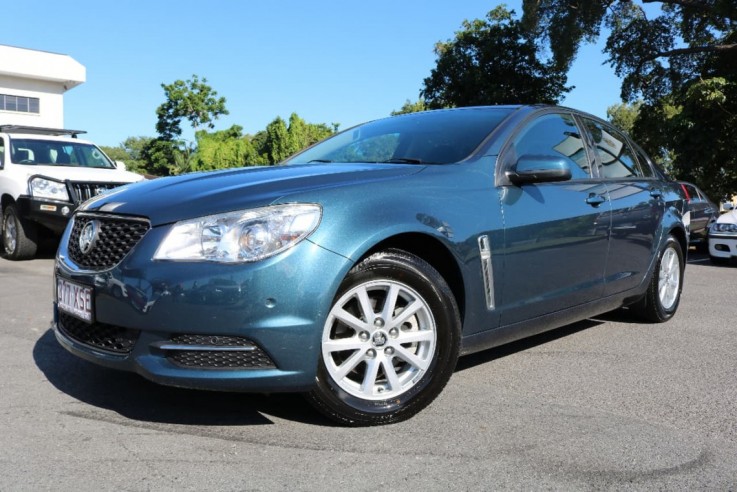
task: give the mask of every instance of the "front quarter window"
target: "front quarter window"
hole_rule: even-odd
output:
[[[561,158],[568,162],[571,169],[572,179],[585,179],[590,177],[590,165],[580,132],[572,116],[567,114],[549,114],[539,118],[522,130],[520,134],[516,136],[511,147],[515,155],[515,160],[524,156],[547,157]]]

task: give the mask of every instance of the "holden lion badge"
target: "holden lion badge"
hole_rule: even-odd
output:
[[[82,254],[86,254],[93,248],[98,237],[99,231],[99,221],[95,220],[92,220],[83,227],[79,237],[79,247]]]

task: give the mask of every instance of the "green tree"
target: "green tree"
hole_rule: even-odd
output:
[[[279,162],[291,155],[288,143],[288,129],[286,123],[281,117],[277,117],[266,127],[266,139],[264,143],[264,152],[270,164]]]
[[[541,51],[520,21],[514,18],[514,11],[509,11],[502,5],[489,12],[485,20],[463,21],[462,30],[456,32],[454,39],[437,43],[434,50],[437,56],[436,66],[425,80],[421,93],[429,108],[435,108],[491,104],[526,103],[556,103],[570,88],[565,86],[567,79],[565,70],[558,69],[553,61],[542,60]]]
[[[308,124],[294,112],[290,117],[288,125],[281,117],[275,118],[267,127],[265,131],[254,136],[253,142],[257,152],[265,158],[269,164],[276,164],[305,148],[333,134],[334,130],[325,124]],[[333,123],[334,128],[338,127]]]
[[[182,130],[181,125],[183,120],[188,120],[196,134],[202,126],[212,129],[214,125],[213,121],[222,115],[228,114],[223,97],[217,97],[217,92],[207,84],[207,79],[194,75],[187,81],[177,80],[170,84],[161,84],[165,94],[165,101],[156,109],[157,119],[156,129],[158,134],[157,138],[143,143],[140,152],[146,172],[155,175],[179,174],[193,170],[196,164],[196,146],[181,139]]]
[[[628,134],[632,134],[636,120],[643,102],[639,101],[632,104],[623,103],[614,105],[607,108],[607,119],[613,124]]]
[[[250,137],[242,135],[242,127],[234,124],[230,129],[211,133],[201,131],[197,133],[197,153],[194,160],[193,170],[200,171],[267,164],[266,160],[260,156],[251,141]]]
[[[100,146],[100,148],[108,157],[114,161],[126,161],[130,159],[130,156],[125,150],[122,146],[114,147],[104,146]]]
[[[655,112],[652,116],[638,119],[635,130],[650,136],[654,133],[664,142],[661,147],[673,153],[672,172],[678,178],[697,183],[705,192],[717,201],[737,193],[737,154],[733,151],[737,137],[737,84],[722,77],[696,80],[677,99],[675,104],[668,104],[669,98],[663,98],[654,107],[646,109]]]
[[[736,135],[737,95],[737,3],[733,0],[609,0],[601,2],[590,2],[563,0],[523,0],[524,23],[531,33],[539,36],[539,45],[549,45],[558,66],[569,68],[581,43],[595,41],[606,27],[608,34],[604,51],[618,76],[622,78],[621,96],[624,101],[644,100],[633,128],[633,134],[656,159],[671,164],[675,177],[695,181],[709,194],[717,198],[737,192],[737,165],[732,150]],[[648,16],[644,4],[660,5],[659,13]]]
[[[197,75],[193,75],[192,79],[185,81],[177,80],[171,84],[160,84],[164,90],[166,101],[158,107],[156,111],[158,119],[156,127],[161,139],[172,141],[177,139],[182,134],[181,123],[183,119],[187,119],[196,132],[204,125],[208,128],[214,128],[213,121],[220,116],[229,114],[225,106],[225,97],[217,97],[217,92],[207,85],[207,79],[204,78],[200,81]]]
[[[404,114],[419,112],[429,109],[426,102],[423,98],[419,98],[416,102],[412,102],[408,99],[404,104],[399,110],[392,111],[391,114],[393,116]]]
[[[171,167],[176,165],[176,152],[179,151],[177,142],[160,138],[155,138],[148,141],[142,149],[141,156],[145,164],[144,167],[146,173],[155,176],[166,176],[171,174]]]
[[[124,161],[127,170],[141,174],[148,174],[146,161],[143,158],[143,150],[153,139],[149,137],[129,137],[117,147],[108,147],[102,146],[101,148],[109,157],[115,161]]]

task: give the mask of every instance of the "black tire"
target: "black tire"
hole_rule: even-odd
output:
[[[674,237],[669,236],[659,253],[658,260],[645,296],[636,304],[631,309],[644,320],[657,323],[667,321],[672,318],[677,310],[680,300],[682,290],[685,264],[682,248],[679,242]]]
[[[33,258],[37,252],[38,244],[38,233],[36,224],[19,216],[14,205],[9,205],[4,208],[2,227],[2,236],[3,254],[7,259],[14,260],[25,260]]]
[[[454,370],[458,357],[461,333],[460,315],[455,299],[443,277],[431,266],[420,258],[399,250],[387,250],[370,256],[351,269],[341,285],[324,325],[320,359],[315,388],[305,396],[317,410],[340,424],[354,426],[382,425],[397,422],[413,416],[433,401],[445,386]],[[353,317],[346,321],[345,313]]]

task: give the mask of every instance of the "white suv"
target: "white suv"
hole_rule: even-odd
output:
[[[5,257],[12,260],[32,259],[36,254],[39,237],[44,234],[61,235],[73,211],[84,201],[107,190],[129,183],[142,180],[143,176],[126,171],[124,164],[112,162],[95,144],[75,138],[83,131],[50,129],[13,125],[0,125],[0,202],[2,242],[2,252]]]

